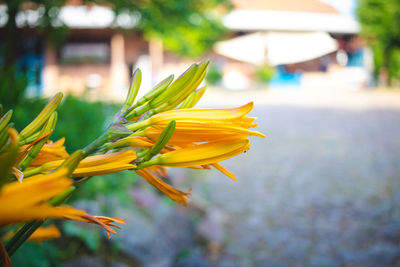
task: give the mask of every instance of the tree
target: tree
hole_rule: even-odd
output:
[[[109,7],[115,12],[116,17],[121,14],[127,14],[133,18],[138,19],[138,23],[130,30],[140,30],[147,39],[156,38],[163,40],[165,49],[172,51],[184,56],[198,56],[210,48],[223,34],[225,30],[220,21],[221,13],[231,8],[230,0],[154,0],[150,1],[132,0],[81,0],[81,5],[101,5]],[[55,44],[62,42],[65,38],[68,29],[59,21],[58,16],[59,11],[69,1],[65,0],[10,0],[5,2],[7,9],[8,21],[2,31],[2,44],[0,58],[2,65],[0,75],[0,103],[15,104],[23,93],[26,85],[23,81],[23,74],[16,71],[16,63],[18,56],[18,46],[21,41],[21,33],[23,29],[17,26],[16,20],[19,10],[40,10],[41,16],[35,26],[35,30],[39,35]]]
[[[357,10],[357,14],[362,26],[362,33],[371,45],[375,54],[375,67],[376,73],[382,70],[388,73],[387,85],[390,85],[393,77],[398,71],[398,64],[394,61],[396,54],[400,48],[400,0],[359,0],[359,5]]]

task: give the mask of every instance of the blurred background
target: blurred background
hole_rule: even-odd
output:
[[[129,171],[91,179],[69,202],[91,213],[126,218],[128,223],[110,241],[99,228],[72,222],[55,222],[63,233],[63,239],[26,244],[11,258],[16,266],[312,266],[400,266],[400,51],[400,2],[396,0],[220,0],[198,1],[72,0],[0,1],[0,102],[7,108],[13,108],[16,127],[20,130],[37,115],[46,102],[45,98],[61,91],[67,94],[59,111],[59,122],[51,139],[65,138],[68,152],[83,147],[100,134],[117,111],[127,92],[132,71],[138,67],[143,71],[141,95],[170,73],[178,75],[194,61],[210,58],[211,62],[206,80],[208,91],[199,103],[199,107],[232,107],[255,101],[255,108],[250,115],[258,117],[259,130],[267,135],[266,139],[252,139],[251,151],[222,163],[239,178],[236,183],[215,171],[170,169],[169,182],[181,189],[193,188],[193,201],[186,207],[179,207]]]

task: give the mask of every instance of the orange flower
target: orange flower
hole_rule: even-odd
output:
[[[135,170],[136,173],[142,177],[149,183],[158,189],[163,193],[176,202],[182,205],[187,205],[189,201],[188,199],[191,195],[190,191],[188,192],[184,192],[177,189],[166,183],[156,176],[148,169],[143,169],[139,170]]]
[[[81,216],[87,214],[82,210],[77,210],[68,206],[54,207],[46,203],[49,200],[55,196],[64,192],[72,185],[72,180],[66,177],[67,169],[63,169],[47,175],[40,175],[34,176],[26,180],[22,183],[14,182],[3,186],[0,192],[0,226],[38,219],[53,218],[62,218],[67,214],[71,214],[75,216]]]
[[[50,161],[61,160],[67,159],[69,155],[65,149],[64,143],[66,138],[62,138],[55,142],[51,142],[51,141],[44,145],[35,159],[31,162],[30,166],[39,166],[45,163]]]
[[[64,206],[54,207],[47,203],[51,199],[69,189],[72,185],[72,180],[66,177],[67,169],[63,168],[50,174],[33,176],[25,180],[21,183],[15,182],[6,185],[1,188],[0,195],[0,226],[35,220],[43,220],[49,218],[58,218],[75,220],[93,223],[100,225],[106,230],[108,234],[112,233],[117,234],[110,226],[120,228],[113,222],[124,223],[123,219],[102,217],[97,217],[87,214],[84,210],[79,210],[69,206]]]
[[[189,167],[198,166],[215,163],[232,157],[248,150],[250,146],[248,139],[240,139],[238,140],[228,140],[205,143],[175,150],[161,155],[139,165],[139,168],[149,167],[155,165],[161,165],[175,167]]]
[[[219,123],[215,122],[211,123],[199,122],[180,122],[178,121],[176,125],[175,130],[169,142],[169,144],[173,145],[184,146],[190,145],[196,142],[204,142],[215,141],[219,139],[224,139],[228,138],[235,139],[246,138],[250,136],[254,136],[265,137],[262,133],[257,132],[248,130],[240,126],[235,125],[232,123]],[[145,136],[152,139],[158,139],[164,128],[163,126],[152,126],[154,127],[149,127],[135,134]]]
[[[76,177],[93,176],[108,174],[120,171],[134,168],[137,165],[131,164],[136,158],[136,152],[132,150],[126,150],[126,151],[90,156],[82,160],[74,171],[72,175]],[[63,160],[54,161],[48,162],[39,167],[39,172],[48,172],[56,168],[62,164]]]
[[[38,242],[40,242],[44,240],[59,238],[61,235],[61,234],[57,227],[53,225],[46,227],[40,227],[30,236],[28,240]]]

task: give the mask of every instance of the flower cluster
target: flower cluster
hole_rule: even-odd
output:
[[[50,218],[59,218],[94,223],[103,227],[109,233],[116,233],[113,228],[120,228],[116,223],[123,224],[123,219],[89,215],[84,211],[62,204],[74,191],[94,176],[128,170],[135,172],[163,193],[179,204],[187,205],[190,197],[190,191],[181,191],[163,181],[167,174],[166,167],[186,167],[198,169],[209,169],[214,168],[236,181],[233,173],[225,169],[219,162],[237,155],[249,149],[249,136],[265,137],[263,134],[249,129],[258,126],[254,122],[255,118],[245,116],[253,109],[253,103],[230,109],[197,109],[193,108],[205,92],[205,87],[199,88],[205,76],[209,61],[191,66],[175,81],[172,75],[163,80],[144,96],[135,101],[140,87],[142,74],[139,69],[134,72],[128,95],[121,109],[105,132],[86,147],[69,155],[64,148],[64,138],[55,142],[49,139],[56,125],[57,119],[57,110],[62,98],[61,92],[52,98],[36,118],[19,133],[13,128],[11,123],[12,111],[7,112],[0,120],[0,227],[27,222],[16,234],[12,236],[6,247],[7,251],[10,255],[30,236],[36,239],[49,233],[60,235],[53,228],[40,231],[40,227],[44,220]],[[3,248],[2,255],[8,255]],[[7,261],[4,257],[3,263]]]

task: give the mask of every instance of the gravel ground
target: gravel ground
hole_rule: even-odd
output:
[[[308,92],[249,92],[229,94],[216,91],[208,95],[203,103],[228,105],[244,103],[249,99],[256,99],[256,107],[250,115],[258,117],[259,130],[267,135],[267,139],[253,138],[251,150],[234,159],[224,161],[223,165],[236,174],[239,181],[233,182],[216,171],[209,172],[188,170],[183,173],[177,170],[171,171],[179,178],[175,181],[185,187],[193,187],[193,202],[207,210],[211,221],[203,232],[210,232],[210,239],[221,246],[213,261],[216,266],[400,266],[400,94],[387,92],[342,92],[335,94]],[[181,179],[183,175],[194,179]]]

